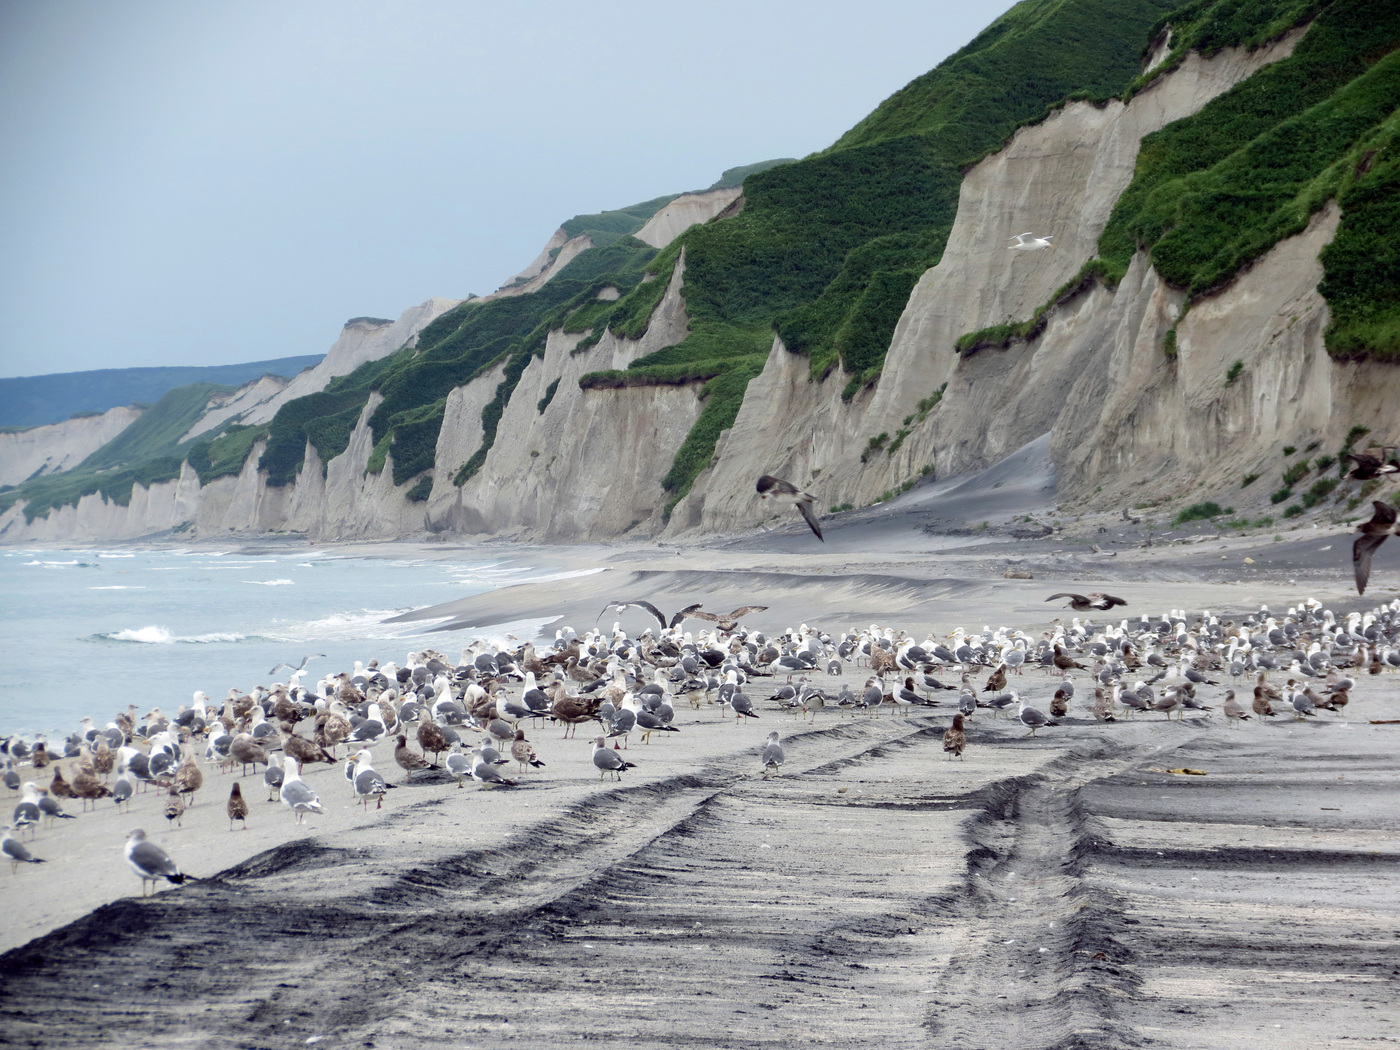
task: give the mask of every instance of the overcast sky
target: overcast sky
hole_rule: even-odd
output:
[[[726,167],[821,150],[893,92],[964,44],[1011,3],[970,4],[935,0],[634,2],[258,0],[0,0],[0,377],[127,366],[221,364],[324,352],[351,315],[393,316],[428,297],[488,293],[528,262],[565,218],[709,185]]]

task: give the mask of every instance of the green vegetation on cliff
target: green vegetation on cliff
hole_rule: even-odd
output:
[[[693,331],[658,372],[656,360],[635,361],[625,376],[601,374],[584,377],[588,386],[706,378],[704,410],[666,479],[671,506],[686,493],[713,453],[717,421],[733,422],[749,378],[759,373],[774,331],[791,351],[807,354],[818,378],[839,364],[848,375],[847,398],[878,376],[896,322],[919,275],[939,259],[956,211],[962,169],[1004,142],[1018,125],[1039,116],[1069,93],[1111,94],[1123,91],[1139,74],[1148,29],[1174,6],[1170,0],[1024,0],[963,49],[897,93],[825,152],[748,177],[744,184],[744,210],[734,218],[689,229],[670,250],[686,251],[684,296]],[[607,324],[616,334],[636,335],[643,305],[659,301],[661,290],[648,283],[617,303]]]
[[[1400,270],[1400,247],[1381,224],[1396,217],[1394,128],[1400,96],[1400,7],[1361,0],[1273,3],[1256,0],[1203,0],[1170,17],[1174,39],[1173,64],[1191,46],[1209,53],[1225,46],[1258,45],[1317,15],[1290,57],[1264,68],[1192,115],[1144,138],[1133,181],[1119,199],[1099,242],[1100,258],[1089,265],[1111,287],[1121,279],[1137,249],[1146,249],[1157,272],[1196,299],[1217,291],[1279,241],[1302,231],[1329,199],[1338,199],[1343,215],[1335,240],[1322,255],[1327,276],[1320,287],[1334,313],[1326,344],[1340,356],[1394,356],[1400,352],[1400,302],[1395,276]],[[1029,322],[964,335],[957,345],[961,351],[1034,336],[1043,328],[1043,306]]]

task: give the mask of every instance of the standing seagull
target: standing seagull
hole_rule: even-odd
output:
[[[6,825],[3,829],[3,834],[0,838],[0,851],[12,864],[12,873],[17,873],[19,863],[43,863],[44,859],[34,857],[25,845],[12,837],[10,825]]]
[[[1357,526],[1358,536],[1353,545],[1353,564],[1358,594],[1363,594],[1368,583],[1373,555],[1389,535],[1397,534],[1397,509],[1383,502],[1373,501],[1374,512],[1371,519]]]
[[[816,497],[800,490],[789,482],[771,475],[766,474],[757,479],[756,490],[763,500],[773,499],[790,502],[802,515],[817,538],[824,542],[824,538],[816,515],[813,509]]]
[[[316,792],[300,777],[298,762],[293,758],[288,758],[285,763],[283,781],[279,792],[282,803],[293,811],[297,824],[302,823],[304,814],[309,812],[319,814],[324,812]]]
[[[231,788],[230,796],[227,802],[227,812],[230,822],[230,830],[233,830],[234,821],[241,821],[245,831],[247,829],[246,820],[249,810],[247,802],[243,797],[239,783],[235,780]]]
[[[966,745],[966,739],[964,727],[964,716],[961,713],[954,715],[952,726],[944,733],[942,741],[943,748],[949,759],[956,757],[961,759]]]
[[[626,761],[616,750],[607,748],[604,737],[598,736],[595,740],[592,756],[593,763],[600,771],[600,780],[604,778],[608,772],[612,772],[617,780],[620,780],[620,773],[628,769],[634,768],[634,764]]]
[[[125,853],[126,860],[131,868],[142,880],[142,896],[146,896],[146,883],[150,883],[153,891],[157,881],[163,878],[175,885],[195,877],[184,874],[162,848],[147,840],[145,830],[137,829],[129,833]]]
[[[764,765],[764,780],[776,774],[784,762],[784,753],[777,731],[773,731],[768,734],[767,740],[763,748],[761,757]]]

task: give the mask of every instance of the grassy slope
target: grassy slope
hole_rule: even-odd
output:
[[[1400,249],[1378,224],[1394,217],[1394,122],[1400,94],[1400,7],[1356,0],[1261,5],[1257,0],[1217,0],[1193,4],[1189,20],[1177,19],[1178,55],[1193,45],[1209,52],[1225,45],[1258,43],[1317,13],[1317,18],[1290,58],[1267,67],[1191,116],[1145,138],[1133,182],[1121,197],[1099,242],[1100,258],[1085,269],[1112,286],[1122,277],[1136,249],[1147,248],[1159,273],[1197,298],[1215,291],[1280,240],[1303,230],[1312,214],[1333,197],[1342,201],[1343,219],[1334,244],[1323,254],[1327,277],[1321,285],[1335,316],[1326,341],[1334,354],[1396,356],[1400,351],[1400,314],[1395,277],[1400,268]],[[1029,322],[971,333],[958,341],[964,351],[1037,334],[1043,323],[1043,306]]]
[[[268,373],[289,378],[320,361],[323,355],[313,355],[222,366],[109,369],[0,379],[0,424],[27,427],[59,422],[77,415],[104,412],[111,408],[135,403],[152,404],[175,388],[197,383],[238,386]]]
[[[75,505],[83,496],[98,492],[123,505],[129,501],[133,484],[149,485],[178,478],[189,443],[182,445],[179,439],[202,414],[212,392],[232,389],[209,383],[198,383],[172,390],[123,431],[70,471],[33,478],[0,494],[0,512],[7,509],[20,499],[28,500],[24,511],[28,520],[47,515],[54,506]]]
[[[748,379],[758,374],[775,329],[790,349],[810,355],[814,375],[823,375],[839,363],[848,375],[847,397],[878,375],[895,324],[917,276],[937,261],[952,225],[963,168],[1000,144],[1018,126],[1075,91],[1105,94],[1122,91],[1137,77],[1148,30],[1173,4],[1168,0],[1024,0],[938,68],[904,87],[824,153],[752,176],[745,183],[745,208],[736,218],[690,229],[673,249],[686,248],[685,300],[694,332],[668,356],[664,373],[654,357],[635,362],[627,375],[585,376],[585,385],[674,381],[685,372],[708,379],[703,395],[708,403],[665,480],[674,507],[712,457],[715,437],[736,417]],[[630,335],[661,292],[649,283],[617,303],[608,326]]]

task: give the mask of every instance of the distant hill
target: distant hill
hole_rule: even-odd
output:
[[[134,403],[153,404],[174,388],[196,383],[237,386],[268,373],[289,378],[319,362],[324,355],[317,354],[220,366],[108,369],[0,379],[0,426],[35,426],[58,422],[83,412],[104,412],[113,407]]]

